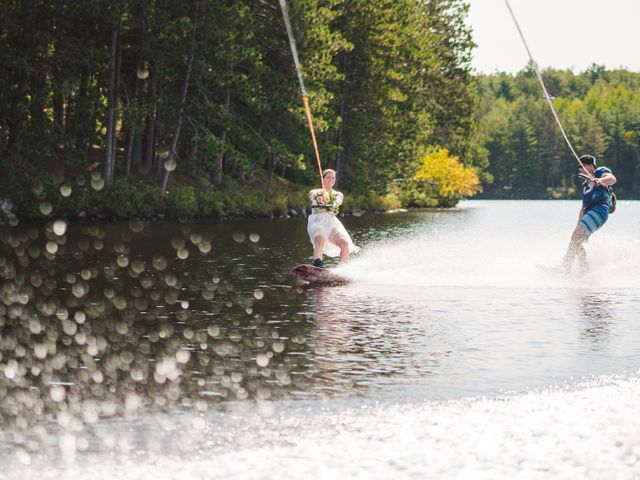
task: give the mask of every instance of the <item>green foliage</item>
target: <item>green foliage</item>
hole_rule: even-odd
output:
[[[287,203],[289,208],[299,213],[303,212],[309,205],[308,193],[307,188],[303,187],[295,190],[291,190],[287,192],[286,197]]]
[[[341,212],[346,213],[356,213],[360,211],[375,211],[396,209],[402,207],[403,205],[396,193],[390,192],[382,194],[378,191],[370,190],[359,194],[351,195],[347,195],[343,205],[341,208]]]
[[[576,193],[575,178],[577,163],[567,146],[542,94],[532,70],[526,69],[514,75],[499,73],[479,77],[478,92],[481,101],[476,121],[480,125],[478,139],[488,154],[489,162],[488,172],[494,182],[484,181],[487,196],[514,198],[554,198],[565,197]],[[599,160],[599,164],[611,168],[618,179],[616,191],[626,198],[637,198],[639,194],[640,170],[640,74],[623,70],[610,70],[595,65],[586,71],[578,74],[563,70],[548,70],[541,72],[549,91],[554,97],[554,105],[572,144],[578,154],[593,153]]]
[[[271,196],[271,209],[274,215],[279,216],[286,215],[289,210],[287,197],[281,194]]]
[[[475,94],[470,65],[472,42],[469,28],[463,23],[468,7],[461,1],[424,2],[409,0],[390,2],[375,2],[356,0],[341,4],[344,15],[335,23],[353,47],[337,58],[345,77],[341,87],[341,120],[344,130],[341,159],[345,159],[338,169],[350,189],[365,192],[374,184],[386,184],[390,179],[412,175],[415,162],[421,151],[430,145],[446,145],[457,153],[463,153],[471,134]]]
[[[381,208],[380,203],[380,195],[376,192],[370,190],[358,194],[348,195],[345,197],[344,202],[341,208],[341,212],[353,212],[359,210],[364,210],[377,209]]]
[[[198,212],[205,217],[221,217],[224,212],[224,204],[222,196],[219,191],[212,188],[204,188],[198,192]]]
[[[266,217],[271,216],[274,212],[274,204],[272,203],[273,197],[269,198],[265,192],[250,188],[243,188],[231,191],[227,191],[225,198],[225,211],[230,215],[237,215],[255,217]],[[283,211],[278,208],[278,214],[286,213],[286,209]]]
[[[198,211],[198,200],[195,188],[190,186],[171,189],[167,194],[167,214],[173,217],[185,217],[194,216]]]
[[[157,213],[159,205],[152,203],[154,190],[143,192],[131,185],[122,179],[119,179],[113,184],[105,186],[103,190],[88,195],[89,199],[93,200],[92,205],[87,205],[87,209],[91,211],[105,213],[116,218],[128,218],[134,216],[151,216]],[[154,198],[160,199],[159,191]]]
[[[307,186],[316,180],[316,166],[284,24],[276,2],[245,2],[220,0],[134,1],[80,0],[72,2],[22,2],[6,0],[0,20],[0,63],[7,67],[0,78],[0,175],[32,176],[63,159],[83,172],[104,170],[108,105],[116,105],[117,145],[116,176],[143,175],[145,185],[155,182],[170,151],[177,164],[176,174],[207,178],[224,191],[230,180],[246,186],[265,171]],[[366,197],[369,190],[386,190],[389,179],[410,175],[420,152],[430,145],[444,145],[470,165],[484,166],[483,152],[474,136],[473,109],[476,101],[470,61],[473,43],[465,19],[468,8],[463,0],[371,2],[367,0],[300,0],[289,3],[324,167],[339,169],[342,187]],[[69,199],[54,202],[61,212],[87,211],[121,217],[133,214],[152,216],[165,212],[165,206],[144,186],[137,193],[118,180],[100,192],[78,187]],[[259,215],[286,213],[293,203],[299,209],[301,201],[288,193],[267,198],[261,193],[225,194],[225,199],[197,192],[195,208],[204,216],[248,210]],[[195,206],[192,194],[173,190],[166,206],[169,215],[188,212]],[[37,215],[37,202],[24,198],[25,210]],[[110,76],[109,65],[115,66],[115,83]]]
[[[68,196],[63,195],[63,182],[56,183],[47,177],[39,177],[34,181],[31,189],[25,184],[15,184],[8,193],[14,201],[19,216],[25,218],[49,218],[53,216],[69,217],[104,216],[109,218],[152,217],[165,212],[165,206],[158,187],[140,187],[129,183],[122,179],[118,180],[113,184],[105,186],[97,191],[89,185],[74,185],[64,182],[68,189]]]

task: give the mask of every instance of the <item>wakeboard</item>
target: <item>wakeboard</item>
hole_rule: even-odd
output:
[[[560,265],[561,266],[555,266],[537,265],[538,269],[550,275],[555,275],[569,278],[582,276],[589,272],[585,271],[580,271],[579,269],[575,269],[575,271],[567,271],[564,266]]]
[[[546,273],[560,275],[567,275],[567,273],[563,266],[552,266],[537,264],[539,265],[536,265],[538,269]]]
[[[294,267],[291,271],[292,275],[299,279],[304,281],[312,285],[340,285],[348,283],[348,279],[334,272],[330,269],[315,266],[307,264],[302,264]]]

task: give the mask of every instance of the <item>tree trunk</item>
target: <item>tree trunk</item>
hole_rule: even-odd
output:
[[[135,125],[131,128],[129,132],[127,150],[126,158],[125,173],[125,178],[128,179],[130,174],[133,156],[133,152],[135,139]]]
[[[184,109],[186,102],[195,53],[196,38],[200,5],[199,0],[196,4],[192,31],[191,46],[187,64],[187,68],[182,87],[182,91],[179,110],[169,155],[165,162],[161,190],[161,196],[164,196],[166,189],[170,172],[173,168],[171,167],[175,162],[176,151],[184,114]]]
[[[140,80],[137,73],[138,69],[141,68],[141,62],[138,62],[138,66],[136,70],[135,79],[134,97],[133,99],[137,104],[136,116],[132,120],[132,124],[129,128],[129,135],[126,158],[125,174],[125,178],[129,177],[132,165],[133,164],[139,165],[140,161],[140,140],[139,123],[140,121],[138,112],[140,111],[142,104],[141,96]]]
[[[115,137],[116,115],[116,80],[118,49],[118,29],[117,27],[112,31],[111,44],[111,51],[109,69],[108,105],[106,141],[106,153],[104,175],[106,183],[113,183],[113,172],[115,160]]]
[[[25,116],[23,112],[23,99],[27,91],[26,80],[22,75],[18,75],[18,86],[16,95],[16,99],[12,105],[9,123],[9,129],[7,145],[8,156],[10,160],[16,163],[20,161],[23,139],[23,133],[25,126]]]
[[[155,156],[156,133],[157,101],[158,79],[158,73],[157,68],[155,65],[151,68],[152,84],[152,89],[151,110],[147,116],[147,123],[145,135],[146,142],[143,161],[145,170],[150,171],[152,170]]]
[[[231,91],[230,87],[227,87],[225,94],[223,116],[223,130],[221,136],[221,149],[216,162],[214,172],[214,185],[218,187],[222,186],[222,177],[224,164],[224,158],[226,151],[226,138],[227,134],[226,123],[230,111]],[[229,83],[233,75],[234,66],[230,65],[227,69]]]
[[[267,163],[269,174],[269,178],[267,194],[271,194],[272,184],[274,173],[275,164],[273,148],[272,146],[269,146],[267,152]]]
[[[221,149],[216,162],[214,174],[214,185],[218,187],[222,185],[223,162],[224,160],[226,139],[227,133],[226,127],[223,127],[223,129],[220,140],[221,144]],[[228,87],[225,93],[224,107],[223,118],[223,126],[226,122],[226,120],[230,110],[230,105],[231,93]],[[233,67],[230,68],[231,74],[233,71]]]
[[[54,69],[54,79],[53,83],[54,87],[53,96],[53,112],[54,130],[57,130],[62,137],[65,132],[65,100],[63,92],[65,83],[59,68],[57,65]],[[52,22],[53,26],[56,27],[56,33],[60,30],[60,23],[63,16],[63,5],[62,0],[56,0],[56,12]],[[60,33],[54,34],[54,63],[56,64],[60,59],[60,55],[59,51],[62,40]]]
[[[152,172],[156,151],[156,128],[158,104],[158,94],[159,64],[152,59],[150,66],[151,84],[151,110],[147,116],[147,122],[145,132],[145,143],[143,163],[143,169],[147,172]],[[153,37],[159,29],[158,6],[153,11],[153,23],[150,34]]]
[[[61,80],[56,80],[54,85],[55,90],[53,96],[53,112],[54,126],[56,130],[61,134],[59,135],[64,135],[65,131],[65,127],[64,116],[65,112],[64,105],[64,97],[62,93],[63,88],[63,84]]]
[[[197,163],[196,163],[199,152],[199,144],[196,142],[193,146],[190,155],[191,160],[190,164],[190,168],[189,175],[194,178],[197,178]]]
[[[137,104],[136,113],[130,131],[129,141],[127,151],[127,155],[125,173],[126,178],[129,177],[132,165],[139,166],[141,162],[142,150],[142,135],[140,131],[140,126],[141,122],[140,113],[143,108],[143,97],[144,87],[143,82],[147,79],[140,77],[139,72],[143,71],[145,67],[144,61],[142,54],[145,44],[146,32],[147,4],[146,0],[142,0],[139,10],[135,10],[138,16],[138,35],[139,41],[137,47],[138,55],[137,53],[136,69],[134,76],[134,97],[132,101]]]

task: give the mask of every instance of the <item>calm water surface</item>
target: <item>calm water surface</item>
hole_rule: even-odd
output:
[[[633,379],[639,365],[640,327],[637,311],[640,258],[640,202],[622,202],[605,227],[594,235],[587,246],[591,269],[585,276],[562,276],[541,267],[559,266],[579,210],[578,202],[509,202],[469,201],[456,209],[344,217],[343,222],[363,251],[349,265],[338,267],[353,282],[340,287],[310,287],[298,284],[288,272],[293,265],[308,261],[311,250],[303,218],[219,223],[70,223],[64,232],[52,223],[3,227],[0,262],[2,276],[1,405],[5,451],[18,451],[18,464],[36,464],[36,450],[51,438],[48,424],[72,436],[53,439],[63,458],[75,460],[79,451],[100,451],[100,432],[124,421],[124,429],[155,430],[145,419],[168,411],[219,415],[231,408],[270,404],[269,411],[297,412],[298,407],[318,412],[335,402],[345,408],[459,400],[480,395],[491,398],[536,389],[570,389],[604,375]],[[223,416],[212,420],[218,431],[233,432],[231,444],[240,440]],[[248,422],[246,411],[237,420]]]

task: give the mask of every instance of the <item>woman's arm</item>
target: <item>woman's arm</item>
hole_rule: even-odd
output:
[[[343,202],[344,198],[343,194],[340,192],[335,192],[335,201],[337,206],[341,206]]]

